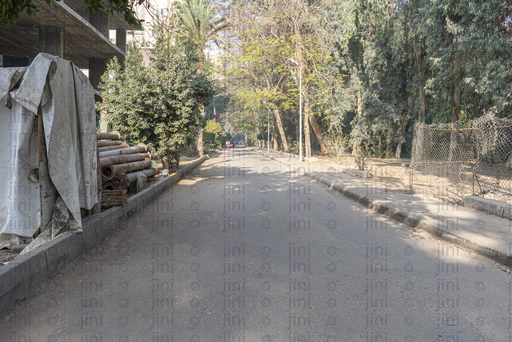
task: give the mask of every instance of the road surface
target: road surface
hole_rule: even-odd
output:
[[[245,148],[235,148],[207,161],[193,174],[138,213],[81,259],[74,262],[12,310],[4,314],[0,322],[0,341],[159,342],[252,342],[431,341],[510,341],[511,303],[510,276],[505,267],[375,214],[319,184]]]

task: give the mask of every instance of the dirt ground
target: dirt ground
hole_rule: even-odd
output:
[[[0,250],[0,266],[1,266],[10,261],[14,259],[14,258],[20,253],[11,251],[10,249],[5,248]]]
[[[412,159],[405,158],[397,159],[389,159],[371,158],[369,169],[372,176],[368,181],[377,182],[389,190],[425,198],[436,198],[462,205],[466,196],[473,195],[473,180],[472,173],[468,170],[464,181],[454,182],[450,179],[453,175],[441,170],[436,174],[425,175],[417,171],[411,175],[412,170],[409,166]],[[502,168],[503,172],[497,173],[494,167],[486,165],[479,165],[475,180],[475,195],[512,204],[512,170]],[[317,154],[313,156],[319,160],[315,164],[337,163],[334,159]],[[350,167],[357,167],[353,156],[345,156],[340,165]],[[413,177],[413,185],[411,188],[411,177]],[[493,175],[499,174],[499,180]]]
[[[410,163],[410,159],[403,158],[399,159],[388,159],[372,158],[369,164],[369,170],[372,177],[367,180],[377,182],[382,185],[385,185],[388,190],[411,194],[410,184],[409,186],[410,170],[408,167]],[[321,165],[330,164],[336,165],[337,164],[333,158],[326,157],[319,154],[313,156],[319,160],[312,163]],[[340,165],[348,167],[356,167],[355,159],[351,156],[346,156]],[[408,166],[401,166],[405,164]]]

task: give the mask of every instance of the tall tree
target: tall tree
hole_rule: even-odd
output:
[[[158,27],[155,31],[156,39],[152,60],[149,66],[145,67],[140,50],[136,47],[131,47],[125,59],[124,68],[115,59],[109,63],[100,85],[105,101],[99,107],[113,124],[115,128],[128,137],[131,143],[145,143],[153,156],[162,159],[165,165],[173,169],[178,169],[181,149],[187,141],[187,137],[201,121],[200,105],[213,95],[213,85],[205,73],[196,75],[196,58],[187,53],[183,47],[176,43],[174,36],[165,29]]]
[[[224,38],[218,34],[229,26],[225,18],[216,18],[214,5],[205,0],[185,0],[178,3],[178,15],[180,19],[180,24],[178,34],[179,40],[187,46],[190,50],[194,51],[195,56],[198,58],[196,71],[197,75],[201,74],[205,66],[205,60],[204,51],[207,43],[211,41],[220,42],[225,42]],[[203,131],[203,122],[198,129],[197,144],[197,150],[200,156],[204,154]],[[201,113],[204,121],[204,101],[200,106]]]

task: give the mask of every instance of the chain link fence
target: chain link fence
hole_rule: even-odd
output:
[[[512,204],[512,119],[501,119],[492,114],[487,114],[475,120],[450,124],[415,124],[410,179],[410,186],[412,191],[417,194],[424,194],[443,199],[447,201],[460,203],[464,201],[465,196],[476,195],[494,199]]]

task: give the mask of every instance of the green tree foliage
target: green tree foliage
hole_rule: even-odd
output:
[[[503,113],[510,113],[512,89],[510,85],[512,80],[511,56],[512,46],[512,32],[508,23],[512,14],[512,7],[509,1],[492,0],[484,1],[439,0],[425,5],[424,9],[426,13],[424,28],[427,60],[432,70],[427,87],[431,95],[437,99],[433,104],[440,114],[431,113],[432,120],[441,121],[456,120],[460,117],[466,119],[480,116],[485,111],[494,106]]]
[[[181,150],[191,135],[197,134],[197,128],[200,124],[200,105],[213,95],[213,85],[207,73],[196,74],[196,57],[185,52],[183,47],[175,43],[173,36],[168,34],[164,28],[156,29],[156,41],[152,62],[149,66],[144,66],[141,52],[135,47],[130,49],[126,57],[123,70],[116,59],[109,63],[107,72],[102,76],[102,82],[100,86],[105,102],[99,109],[105,112],[106,116],[120,132],[128,136],[130,141],[134,143],[144,142],[154,157],[160,158],[168,165],[176,169],[179,165],[179,158]]]
[[[221,42],[225,41],[223,37],[218,34],[229,26],[224,17],[215,18],[215,6],[211,3],[205,0],[186,0],[177,3],[178,13],[180,21],[178,36],[182,43],[184,43],[190,48],[202,53],[198,56],[201,56],[206,45],[209,41]]]
[[[223,129],[220,123],[216,122],[214,121],[216,120],[208,120],[205,125],[204,130],[205,133],[208,133],[213,135],[213,139],[211,140],[215,140],[223,133]]]
[[[177,31],[177,36],[179,40],[190,52],[190,54],[197,57],[196,69],[197,75],[201,74],[205,66],[204,50],[208,42],[213,41],[217,43],[225,40],[219,33],[228,27],[226,19],[221,17],[219,18],[215,17],[215,6],[206,0],[186,0],[177,3],[177,7],[179,20],[179,25]],[[197,151],[201,157],[203,154],[203,123],[201,122],[197,139]],[[207,101],[200,104],[201,116],[204,120],[204,106],[207,105]]]

